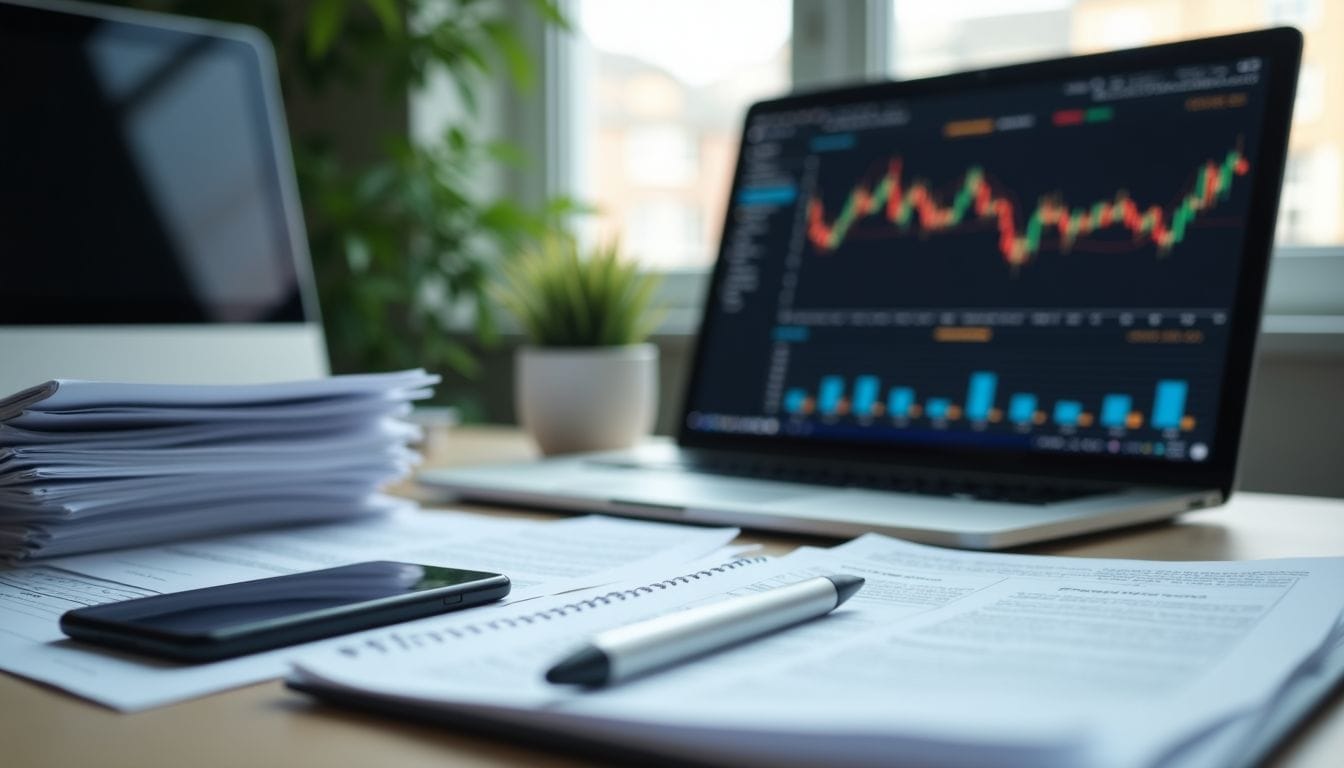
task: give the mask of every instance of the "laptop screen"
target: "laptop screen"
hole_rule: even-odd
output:
[[[282,187],[289,171],[278,164],[287,147],[275,145],[283,127],[275,124],[257,46],[247,40],[193,31],[158,24],[159,17],[126,15],[133,23],[25,6],[0,6],[0,81],[7,107],[0,125],[0,143],[7,151],[0,193],[0,324],[291,323],[305,320],[301,296],[308,255],[295,231],[303,226]]]
[[[1253,180],[1259,172],[1272,59],[1256,55],[1222,56],[1157,65],[1126,58],[1108,69],[1105,56],[1026,68],[998,80],[962,76],[919,83],[874,86],[759,104],[748,116],[733,195],[682,434],[747,436],[1013,453],[1115,455],[1150,461],[1206,462],[1215,452],[1225,377],[1247,257],[1248,228],[1252,223]],[[1258,314],[1262,286],[1255,285],[1249,311]],[[1258,215],[1263,231],[1273,210]]]

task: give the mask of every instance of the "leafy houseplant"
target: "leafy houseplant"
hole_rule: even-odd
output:
[[[656,277],[639,272],[636,264],[622,259],[617,244],[598,246],[585,257],[571,236],[552,234],[503,269],[503,281],[497,293],[502,305],[518,319],[532,344],[542,347],[600,347],[638,344],[646,340],[661,317],[653,311],[653,300],[659,281]]]
[[[505,269],[496,293],[500,303],[518,319],[531,343],[518,350],[516,362],[515,405],[521,421],[546,454],[624,448],[652,430],[657,401],[657,354],[655,346],[645,342],[662,313],[653,306],[658,279],[640,273],[636,265],[621,258],[617,245],[600,246],[584,255],[572,237],[556,234],[543,239],[537,247],[519,254]]]

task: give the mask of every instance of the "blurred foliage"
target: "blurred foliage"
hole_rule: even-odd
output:
[[[408,94],[437,72],[444,72],[457,94],[462,113],[432,145],[414,144],[404,135],[387,135],[370,160],[354,162],[333,150],[333,142],[318,129],[293,138],[295,160],[333,369],[338,372],[384,370],[422,366],[471,376],[477,369],[476,354],[461,334],[463,315],[481,343],[493,340],[496,326],[485,294],[500,261],[551,228],[577,207],[564,198],[550,201],[540,210],[528,210],[507,199],[488,199],[479,192],[483,172],[493,165],[522,163],[518,149],[483,137],[479,126],[481,97],[501,77],[520,89],[534,87],[536,64],[506,11],[530,8],[549,24],[568,26],[553,0],[507,3],[489,0],[112,0],[112,4],[247,24],[262,29],[275,44],[286,102],[319,100],[338,89],[374,85],[388,95],[389,107],[404,110]]]

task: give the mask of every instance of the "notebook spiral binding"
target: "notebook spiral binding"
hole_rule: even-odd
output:
[[[354,658],[365,652],[374,651],[385,654],[396,651],[406,651],[425,646],[429,642],[440,644],[456,639],[548,621],[617,602],[637,599],[645,594],[652,594],[733,570],[747,565],[765,562],[770,558],[763,556],[738,558],[714,567],[674,577],[627,590],[610,592],[538,612],[439,630],[426,630],[410,633],[394,632],[383,638],[371,638],[361,641],[360,645],[341,647],[340,654]]]

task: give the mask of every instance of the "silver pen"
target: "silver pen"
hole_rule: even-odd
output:
[[[552,683],[598,686],[611,684],[829,613],[858,591],[865,584],[862,577],[839,574],[808,579],[794,584],[675,613],[599,633],[590,639],[589,643],[551,668],[545,678]]]

